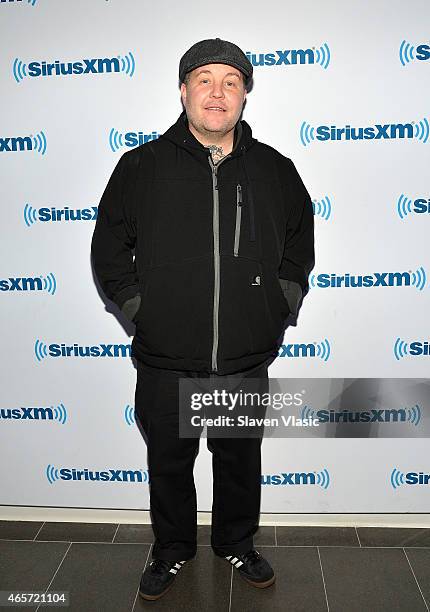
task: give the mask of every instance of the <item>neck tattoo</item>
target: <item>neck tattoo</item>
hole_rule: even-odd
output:
[[[223,148],[213,144],[208,146],[209,149],[214,163],[218,163],[221,159],[225,157],[225,155],[223,151]]]

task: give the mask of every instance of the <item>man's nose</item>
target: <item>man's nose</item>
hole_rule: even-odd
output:
[[[222,86],[222,85],[223,84],[214,82],[213,85],[211,93],[212,96],[217,98],[224,97],[224,92]]]

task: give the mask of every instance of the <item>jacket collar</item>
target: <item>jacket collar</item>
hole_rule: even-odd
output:
[[[178,119],[160,138],[165,138],[180,147],[190,151],[199,151],[208,154],[208,148],[198,141],[189,129],[188,122],[185,110],[181,114]],[[246,121],[240,120],[236,125],[234,135],[233,148],[230,157],[235,157],[252,147],[256,140],[252,136],[252,130]]]

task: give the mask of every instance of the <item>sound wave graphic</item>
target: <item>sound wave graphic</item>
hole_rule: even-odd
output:
[[[45,290],[52,295],[54,295],[56,291],[57,287],[57,285],[55,277],[53,273],[49,273],[46,277],[42,277],[43,283],[43,289]]]
[[[399,338],[397,338],[394,344],[394,348],[393,349],[396,360],[401,360],[399,359],[403,358],[408,355],[408,343]]]
[[[15,58],[13,62],[12,69],[13,75],[17,83],[21,82],[27,75],[26,71],[27,67],[26,63],[22,62],[19,58]]]
[[[111,150],[114,152],[118,151],[119,149],[120,148],[124,146],[123,139],[123,134],[119,132],[114,128],[112,128],[109,134],[109,142]]]
[[[320,216],[326,220],[330,219],[332,207],[330,199],[327,195],[320,200],[313,200],[312,203],[313,207],[314,215]]]
[[[34,347],[36,358],[39,362],[45,358],[48,357],[48,352],[47,345],[43,342],[36,339]]]
[[[400,45],[399,52],[400,63],[404,66],[415,59],[415,47],[409,43],[404,39]]]
[[[416,426],[420,423],[421,417],[421,409],[420,407],[417,403],[416,405],[409,408],[405,408],[405,410],[407,414],[407,420]]]
[[[326,42],[318,49],[318,47],[315,51],[316,58],[316,62],[321,65],[324,69],[327,69],[329,65],[331,58],[330,50]]]
[[[118,56],[119,61],[120,59],[121,65],[121,70],[131,77],[134,75],[135,69],[135,60],[133,55],[131,51],[128,54],[123,57],[122,56]]]
[[[330,478],[328,470],[325,468],[319,472],[316,473],[317,477],[317,479],[316,484],[320,486],[326,490],[328,487],[330,483]]]
[[[135,417],[135,410],[133,406],[127,405],[126,404],[124,411],[124,419],[127,424],[127,425],[131,426],[136,424]]]
[[[46,137],[43,131],[39,132],[39,133],[32,137],[33,141],[33,149],[43,155],[45,154],[47,146],[47,142]]]
[[[427,118],[425,118],[415,123],[415,132],[414,136],[416,138],[424,143],[427,143],[430,133],[430,128],[429,123]]]
[[[403,194],[401,194],[397,202],[397,211],[400,218],[403,219],[409,214],[412,212],[412,207],[411,209],[412,201],[412,200]]]
[[[306,405],[302,408],[301,413],[301,418],[304,419],[313,419],[315,414],[315,411],[309,406]]]
[[[405,484],[405,474],[397,469],[398,468],[394,468],[391,473],[390,478],[390,482],[392,487],[395,489],[399,487],[404,484]]]
[[[50,484],[53,484],[55,481],[60,479],[59,472],[58,468],[55,468],[53,465],[49,464],[48,465],[46,469],[46,476]]]
[[[320,358],[325,361],[327,361],[330,357],[331,353],[331,349],[330,344],[327,338],[322,341],[323,342],[317,343],[316,344],[316,356]]]
[[[51,406],[52,411],[53,410],[54,414],[54,418],[64,425],[66,423],[67,417],[67,412],[65,406],[61,403],[55,407]]]
[[[424,289],[426,282],[426,273],[423,267],[422,266],[416,270],[417,271],[412,273],[412,281],[411,285],[416,287],[417,289],[421,291]]]
[[[303,121],[303,122],[300,129],[300,138],[303,145],[305,146],[309,145],[312,140],[316,140],[314,134],[315,128],[313,127],[305,121]]]
[[[26,204],[23,211],[23,215],[25,224],[29,227],[38,220],[37,213],[37,209],[33,208],[30,204]]]

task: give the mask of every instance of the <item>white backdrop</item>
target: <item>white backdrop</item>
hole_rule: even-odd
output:
[[[280,356],[268,370],[271,377],[427,377],[429,369],[428,329],[430,261],[428,243],[430,200],[429,167],[430,4],[425,1],[354,0],[245,2],[220,0],[216,3],[125,0],[19,0],[0,3],[1,44],[0,77],[2,106],[0,136],[2,236],[0,256],[1,360],[0,443],[1,504],[39,506],[148,509],[146,447],[132,418],[136,372],[129,357],[83,357],[56,355],[56,346],[130,345],[132,330],[107,311],[94,283],[90,262],[90,243],[98,202],[116,162],[127,147],[164,132],[181,113],[177,74],[179,58],[195,41],[217,36],[237,43],[257,63],[244,117],[257,137],[293,159],[315,203],[316,264],[297,328],[289,328],[284,341],[298,357]],[[430,485],[411,482],[410,473],[430,473],[427,439],[319,439],[263,441],[263,486],[262,512],[427,512]],[[200,510],[211,510],[211,458],[203,439],[195,470]],[[349,275],[369,277],[362,287],[325,287],[325,278]],[[332,128],[368,128],[363,139],[324,139]],[[317,476],[306,484],[279,484],[276,475],[306,472]],[[55,74],[70,62],[75,63],[74,74]],[[319,484],[317,474],[329,474],[329,485]],[[48,63],[54,63],[53,74],[44,76]]]

